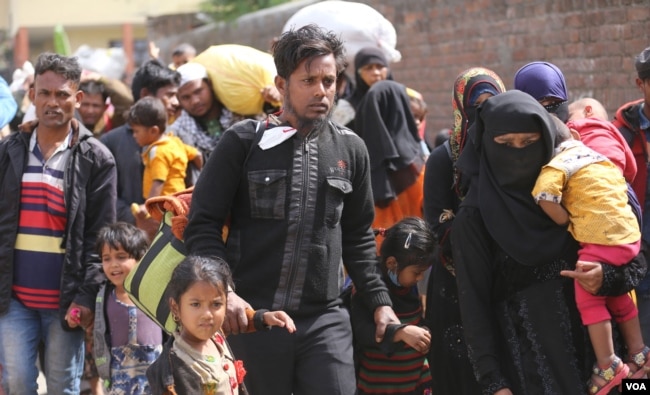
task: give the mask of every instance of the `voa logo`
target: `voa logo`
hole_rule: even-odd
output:
[[[622,394],[650,394],[650,381],[646,379],[624,379],[623,381]]]

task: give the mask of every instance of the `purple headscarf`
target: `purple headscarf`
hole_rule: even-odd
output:
[[[557,66],[546,62],[537,61],[529,63],[518,70],[515,75],[514,80],[514,89],[523,91],[531,95],[538,101],[546,97],[552,97],[560,99],[564,101],[568,100],[566,84],[563,74]]]

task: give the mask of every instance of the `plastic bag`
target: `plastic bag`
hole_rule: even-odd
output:
[[[87,45],[81,45],[74,54],[78,59],[79,63],[83,69],[96,72],[108,78],[113,79],[120,80],[125,72],[127,61],[125,53],[123,48],[93,48]]]
[[[377,47],[382,49],[388,62],[397,62],[401,60],[401,53],[395,49],[396,43],[396,32],[394,26],[377,11],[368,5],[362,3],[333,0],[320,2],[304,7],[291,16],[282,29],[283,32],[310,24],[315,24],[341,35],[346,51],[348,63],[352,68],[354,64],[354,58],[359,50],[365,47]],[[353,70],[349,70],[350,74],[354,75]]]
[[[260,90],[270,85],[274,87],[274,79],[277,73],[273,57],[268,53],[247,46],[232,44],[211,46],[194,58],[192,62],[197,62],[206,68],[215,94],[225,107],[231,111],[243,115],[253,115],[262,113],[264,101]],[[280,103],[271,103],[278,106]]]

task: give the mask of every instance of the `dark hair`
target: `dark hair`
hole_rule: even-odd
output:
[[[212,257],[194,256],[190,255],[183,259],[173,271],[166,293],[168,297],[179,303],[181,296],[196,282],[204,281],[218,288],[221,288],[227,294],[228,290],[228,286],[233,287],[232,278],[229,267],[223,259],[218,257]]]
[[[388,257],[394,256],[398,263],[398,269],[401,270],[408,266],[415,265],[431,265],[434,259],[435,245],[435,238],[423,219],[415,217],[405,217],[390,228],[386,230],[384,234],[385,238],[381,244],[380,253],[380,258],[382,270],[385,270],[385,263]]]
[[[37,59],[35,66],[35,76],[41,75],[48,71],[51,71],[62,76],[67,80],[72,82],[77,86],[79,85],[81,76],[82,69],[76,57],[69,57],[53,53],[46,52],[40,54]]]
[[[182,43],[175,48],[172,53],[172,57],[180,56],[184,54],[191,54],[192,56],[196,54],[196,50],[191,44],[187,43]]]
[[[144,255],[149,245],[147,237],[144,231],[131,224],[124,222],[116,222],[100,229],[97,236],[95,247],[96,251],[101,255],[103,247],[106,245],[113,249],[119,249],[120,247],[132,257],[139,261]]]
[[[292,29],[282,34],[278,40],[271,46],[278,75],[286,80],[293,73],[301,62],[307,59],[307,67],[311,66],[311,61],[317,57],[333,54],[335,59],[337,71],[337,75],[343,73],[347,65],[343,43],[335,33],[330,31],[326,31],[314,24],[310,24],[302,27],[296,30]]]
[[[436,134],[434,143],[436,147],[445,143],[445,141],[449,140],[450,138],[450,134],[449,129],[445,129],[447,128],[441,130]]]
[[[148,127],[157,126],[162,134],[165,131],[167,122],[167,113],[162,101],[154,97],[144,97],[131,106],[127,115],[127,123],[130,125],[138,125]]]
[[[93,94],[91,95],[101,94],[105,102],[108,97],[108,92],[104,84],[98,81],[90,80],[82,82],[79,86],[79,90],[83,91],[86,94]]]
[[[132,82],[132,91],[133,97],[136,101],[140,99],[140,93],[143,88],[147,89],[151,95],[155,95],[159,89],[170,85],[179,86],[181,77],[179,73],[170,69],[164,65],[157,59],[152,59],[143,64],[134,74]]]

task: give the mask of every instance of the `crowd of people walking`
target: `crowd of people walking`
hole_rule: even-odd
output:
[[[335,32],[309,25],[283,32],[271,48],[277,76],[251,100],[265,102],[260,112],[244,115],[229,109],[211,74],[187,43],[179,47],[170,66],[153,57],[136,71],[130,85],[82,70],[76,58],[49,53],[40,54],[27,81],[12,86],[0,79],[0,126],[9,130],[0,141],[0,317],[0,394],[36,394],[39,358],[50,394],[82,394],[121,394],[275,394],[279,395],[428,394],[441,395],[608,394],[628,378],[647,378],[650,363],[650,286],[646,260],[650,231],[647,135],[650,131],[650,46],[635,57],[636,84],[643,98],[624,105],[611,118],[596,97],[571,101],[562,71],[555,65],[541,60],[524,65],[512,77],[514,89],[507,92],[501,76],[480,65],[468,65],[451,85],[450,134],[435,141],[425,137],[425,96],[395,80],[383,53],[371,46],[356,53],[353,78],[346,76],[345,45]],[[141,309],[125,283],[144,254],[152,254],[161,219],[147,210],[147,198],[192,193],[179,235],[188,256],[172,271],[162,307],[169,310],[177,330],[168,332],[151,311]]]

